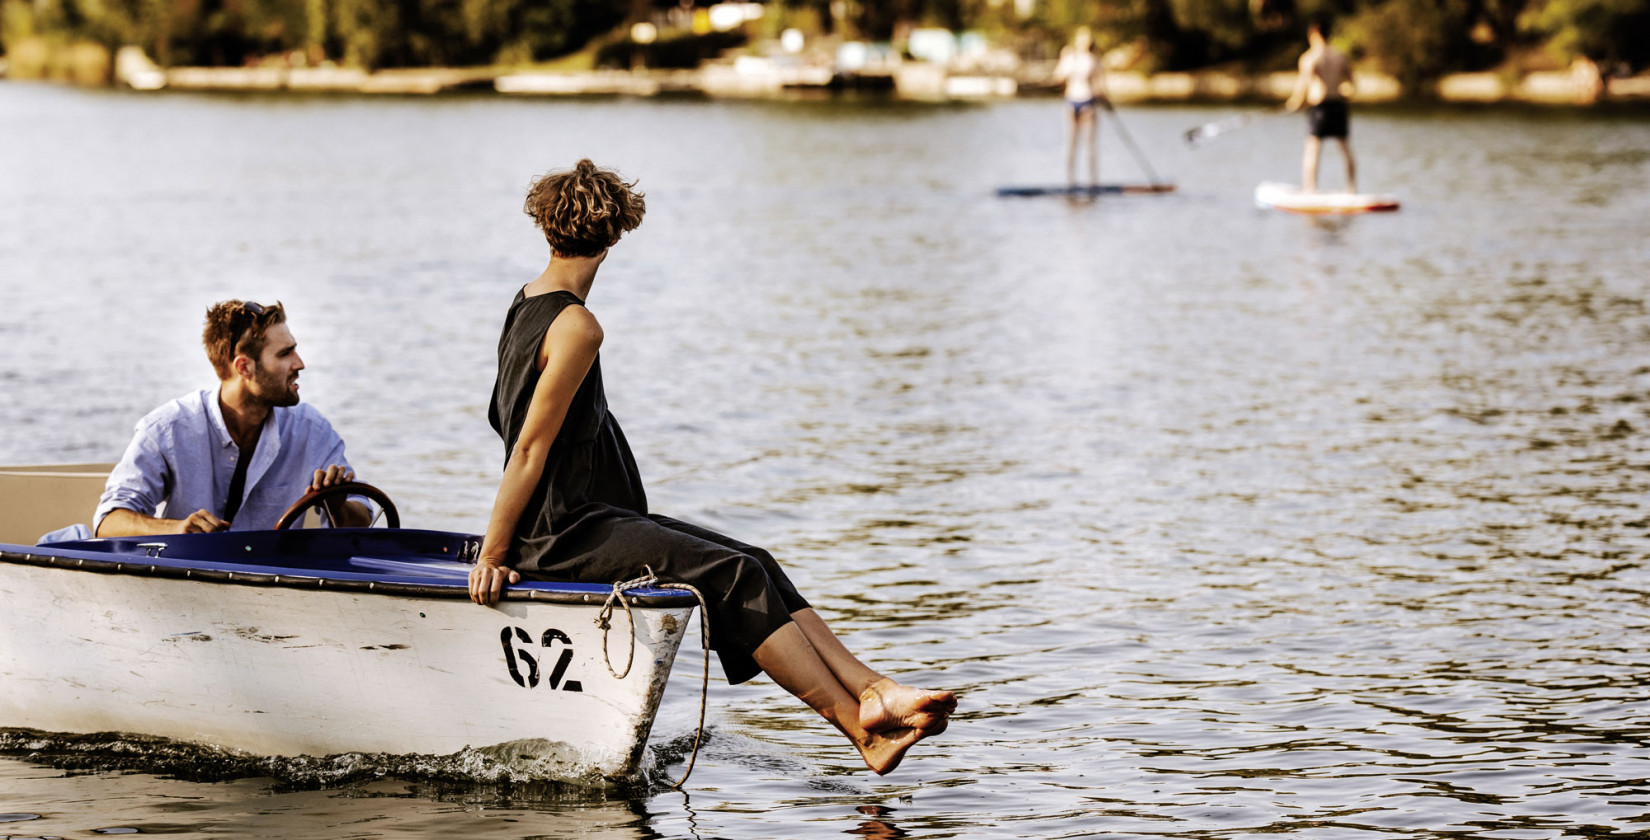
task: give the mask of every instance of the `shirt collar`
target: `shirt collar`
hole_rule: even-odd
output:
[[[205,389],[202,393],[211,425],[219,437],[221,447],[231,447],[235,446],[222,413],[221,385],[217,388]],[[259,439],[259,450],[266,449],[265,445],[275,441],[275,446],[269,447],[271,456],[278,453],[281,428],[281,417],[285,412],[282,407],[272,407]]]
[[[207,406],[207,410],[210,421],[219,438],[221,447],[226,448],[234,446],[233,440],[227,428],[226,422],[222,414],[221,399],[221,385],[217,388],[205,389],[202,393]]]

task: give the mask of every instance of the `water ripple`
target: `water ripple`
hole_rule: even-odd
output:
[[[1080,204],[996,201],[992,186],[1058,172],[1059,123],[1041,101],[936,109],[861,104],[133,97],[14,85],[0,88],[0,106],[33,122],[0,135],[0,159],[39,163],[0,181],[1,462],[113,460],[140,414],[211,375],[190,338],[207,303],[229,295],[284,299],[305,349],[307,394],[347,436],[352,461],[419,526],[480,530],[505,456],[483,415],[502,307],[542,265],[542,245],[518,211],[528,176],[594,150],[644,182],[651,214],[609,259],[591,305],[603,320],[609,395],[640,460],[654,507],[773,548],[816,607],[877,668],[962,693],[958,719],[889,778],[871,778],[831,730],[770,684],[711,685],[712,731],[689,791],[525,783],[478,763],[377,756],[266,762],[133,738],[5,734],[0,807],[43,835],[122,829],[207,837],[281,830],[290,836],[947,837],[1627,837],[1646,831],[1650,802],[1650,515],[1650,314],[1644,277],[1650,130],[1639,116],[1390,110],[1360,115],[1362,179],[1403,194],[1401,214],[1317,223],[1252,211],[1253,182],[1293,171],[1299,125],[1263,121],[1197,153],[1163,142],[1148,150],[1183,186],[1171,196]],[[656,769],[676,774],[697,718],[697,658],[682,657],[655,730]],[[1124,112],[1136,137],[1174,137],[1212,111],[1158,107]],[[1105,143],[1105,167],[1128,172],[1120,147]]]

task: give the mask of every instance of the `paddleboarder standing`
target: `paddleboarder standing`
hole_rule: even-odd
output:
[[[1299,59],[1299,76],[1285,109],[1292,112],[1308,105],[1308,135],[1305,141],[1302,174],[1302,190],[1309,193],[1317,191],[1317,178],[1322,140],[1330,137],[1339,141],[1346,165],[1346,193],[1356,193],[1355,163],[1349,140],[1349,115],[1348,100],[1355,88],[1351,63],[1347,55],[1327,43],[1331,25],[1328,16],[1319,16],[1308,25],[1309,48]]]
[[[1054,73],[1055,82],[1064,82],[1068,133],[1067,176],[1068,186],[1077,187],[1076,162],[1077,150],[1085,134],[1090,185],[1099,186],[1098,159],[1097,105],[1105,100],[1103,71],[1098,57],[1094,54],[1092,32],[1088,26],[1076,29],[1072,43],[1064,48]]]

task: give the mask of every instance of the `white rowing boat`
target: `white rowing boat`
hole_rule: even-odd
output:
[[[511,588],[495,610],[468,602],[466,578],[479,540],[471,535],[397,528],[286,530],[72,541],[32,546],[33,537],[76,518],[57,506],[76,498],[81,518],[91,513],[102,465],[79,468],[17,468],[0,471],[0,604],[0,726],[63,732],[133,732],[268,755],[324,755],[353,752],[448,755],[472,748],[536,777],[623,776],[637,772],[670,670],[696,601],[690,593],[663,589],[628,590],[634,625],[618,609],[605,633],[595,621],[612,587],[530,581]],[[634,664],[624,673],[632,638]]]

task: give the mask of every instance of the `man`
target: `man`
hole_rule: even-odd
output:
[[[300,403],[298,375],[305,368],[279,302],[267,307],[251,301],[229,300],[208,309],[202,341],[221,383],[165,404],[142,419],[123,458],[111,474],[92,523],[97,537],[136,536],[271,528],[290,505],[310,490],[353,480],[341,439],[317,409]],[[370,525],[371,514],[361,502],[343,499],[327,507],[332,521],[347,528]]]
[[[1303,161],[1302,187],[1305,192],[1316,192],[1321,145],[1323,138],[1333,138],[1339,141],[1346,164],[1346,193],[1356,193],[1355,164],[1349,141],[1348,99],[1354,91],[1353,74],[1349,58],[1327,42],[1331,26],[1327,16],[1314,19],[1308,29],[1309,48],[1299,59],[1299,74],[1295,88],[1285,107],[1291,112],[1299,110],[1303,103],[1311,106],[1308,112],[1309,135],[1306,139]]]

